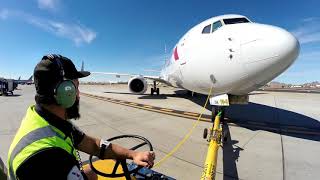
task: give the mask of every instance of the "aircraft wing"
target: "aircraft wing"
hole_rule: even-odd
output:
[[[93,74],[99,74],[110,75],[114,75],[118,78],[120,78],[122,76],[132,77],[141,76],[146,79],[163,83],[170,85],[170,83],[166,81],[159,76],[149,76],[145,75],[133,74],[115,73],[111,72],[90,72]]]
[[[119,77],[124,76],[131,77],[138,76],[140,75],[130,74],[119,73],[107,72],[91,72],[91,74],[97,74],[110,75],[114,75],[119,78]]]
[[[142,76],[146,79],[147,79],[159,82],[164,83],[171,86],[169,82],[166,81],[159,76]]]

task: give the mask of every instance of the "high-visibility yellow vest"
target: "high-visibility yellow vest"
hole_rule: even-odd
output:
[[[10,147],[8,154],[8,174],[11,179],[16,179],[16,171],[21,164],[29,157],[41,150],[49,148],[56,147],[60,148],[66,151],[77,159],[77,154],[72,142],[71,138],[66,136],[63,132],[51,125],[44,119],[35,111],[35,105],[28,107],[27,113],[23,120],[22,119],[21,125]]]

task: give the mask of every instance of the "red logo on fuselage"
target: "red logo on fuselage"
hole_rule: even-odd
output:
[[[175,47],[174,52],[174,57],[175,61],[179,60],[179,57],[177,47]]]

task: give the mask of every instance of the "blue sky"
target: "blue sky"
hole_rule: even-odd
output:
[[[296,35],[301,43],[301,50],[299,59],[286,71],[275,80],[294,84],[320,80],[320,1],[313,0],[303,1],[280,1],[276,0],[260,1],[255,0],[245,1],[181,0],[114,0],[102,1],[38,0],[20,1],[14,0],[6,1],[0,0],[0,76],[8,78],[16,78],[20,76],[26,80],[33,72],[33,68],[44,54],[51,53],[59,53],[72,59],[79,69],[84,59],[86,69],[92,71],[101,71],[127,73],[156,74],[152,72],[146,72],[145,69],[160,69],[164,62],[165,55],[164,50],[165,43],[169,52],[182,35],[192,27],[204,20],[217,15],[232,13],[245,15],[253,21],[282,27]],[[102,77],[92,76],[92,80],[101,80]]]

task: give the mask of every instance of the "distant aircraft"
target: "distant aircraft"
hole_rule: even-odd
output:
[[[33,79],[32,81],[33,76],[32,75],[29,79],[25,80],[21,80],[20,78],[21,78],[20,76],[19,79],[17,80],[13,80],[16,82],[14,83],[21,84],[25,84],[29,85],[33,84]]]
[[[298,40],[289,32],[281,28],[274,26],[252,22],[246,16],[230,14],[214,17],[204,21],[190,29],[179,41],[173,48],[171,58],[166,63],[159,76],[150,76],[101,72],[92,72],[95,73],[122,76],[130,76],[131,78],[128,83],[129,89],[132,93],[142,94],[146,92],[147,88],[147,79],[154,81],[151,91],[151,96],[155,93],[159,94],[159,88],[156,87],[156,82],[161,82],[176,87],[203,94],[208,94],[211,88],[213,96],[226,95],[233,95],[233,97],[242,96],[247,97],[248,93],[261,87],[276,77],[287,69],[295,60],[299,54],[300,46]]]

